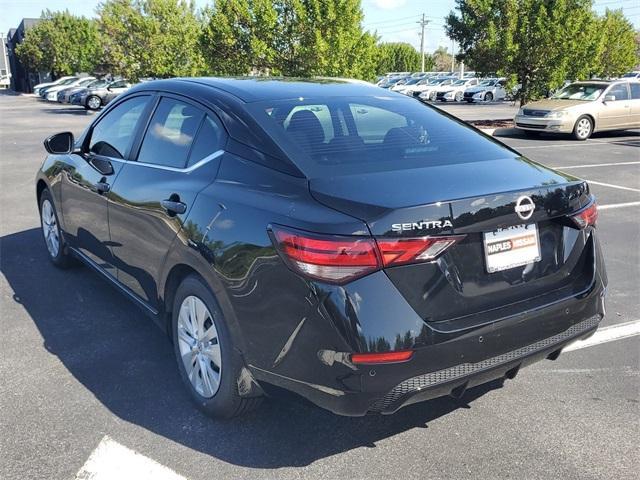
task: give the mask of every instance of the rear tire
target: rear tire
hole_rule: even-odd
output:
[[[222,313],[214,296],[201,278],[195,275],[190,275],[184,279],[178,288],[174,300],[172,314],[172,334],[176,359],[180,375],[192,399],[199,409],[210,416],[218,418],[230,418],[244,414],[258,407],[262,401],[261,397],[244,398],[239,395],[237,381],[245,367],[241,356],[233,346],[233,342]]]
[[[49,260],[58,268],[65,269],[73,265],[73,259],[68,252],[62,231],[59,222],[58,217],[52,197],[48,189],[46,189],[41,193],[39,209],[40,213],[41,229]]]
[[[577,120],[572,133],[573,138],[579,141],[585,141],[590,137],[593,132],[593,121],[587,116],[581,116]]]

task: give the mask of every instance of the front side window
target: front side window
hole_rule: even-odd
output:
[[[149,100],[149,96],[138,96],[127,100],[117,106],[100,119],[93,129],[89,145],[89,151],[95,154],[120,159],[124,158],[131,145],[135,132],[137,124]]]
[[[170,98],[162,98],[153,115],[140,149],[137,160],[140,162],[178,168],[184,168],[196,133],[204,116],[201,110],[187,103]]]
[[[617,84],[612,86],[606,94],[606,96],[611,96],[615,97],[615,101],[624,100],[628,100],[629,98],[627,86],[626,84]]]

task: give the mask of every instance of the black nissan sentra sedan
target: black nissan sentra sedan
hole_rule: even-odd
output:
[[[265,396],[289,390],[337,414],[357,416],[373,412],[389,414],[406,405],[442,395],[462,396],[468,388],[496,379],[514,378],[522,367],[543,358],[555,359],[568,343],[592,334],[603,317],[607,280],[596,230],[597,206],[586,182],[536,163],[451,116],[405,96],[358,83],[334,81],[192,78],[148,82],[134,87],[105,108],[78,139],[66,131],[45,140],[48,156],[35,179],[46,249],[55,266],[66,267],[79,260],[96,270],[169,333],[182,379],[197,405],[209,414],[225,418],[250,410]]]

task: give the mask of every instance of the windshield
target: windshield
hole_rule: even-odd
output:
[[[412,78],[411,80],[407,81],[405,85],[412,85],[417,83],[422,79],[420,78]]]
[[[92,78],[86,78],[88,79],[84,79],[78,83],[80,84],[78,85],[87,85],[91,84],[96,80]]]
[[[496,80],[485,80],[478,85],[481,86],[493,86],[495,84]]]
[[[557,99],[564,99],[588,101],[596,100],[606,88],[607,85],[603,84],[589,84],[582,83],[578,84],[572,84],[562,89],[550,98]]]
[[[635,78],[639,76],[640,76],[640,73],[638,72],[631,72],[623,75],[622,78]]]
[[[67,85],[72,83],[76,81],[78,79],[74,78],[70,78],[60,83],[60,85]]]
[[[458,86],[459,86],[467,84],[468,80],[457,80],[451,85]]]
[[[319,177],[420,168],[427,166],[474,162],[514,155],[500,145],[480,136],[462,122],[451,120],[434,109],[408,98],[377,97],[369,95],[360,97],[323,97],[260,102],[248,104],[249,111],[288,155],[308,176]]]

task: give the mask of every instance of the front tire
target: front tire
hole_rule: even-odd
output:
[[[463,98],[463,92],[456,92],[455,97],[455,101],[459,103],[462,102]]]
[[[172,334],[174,341],[174,350],[180,375],[193,400],[200,410],[213,417],[222,418],[229,418],[241,415],[257,407],[261,401],[261,397],[244,398],[239,395],[237,381],[245,367],[241,356],[234,347],[226,322],[215,298],[201,278],[195,275],[189,275],[179,286],[174,299],[172,314]]]
[[[100,98],[100,97],[94,95],[87,97],[86,104],[86,108],[90,110],[98,110],[100,107],[102,102]]]
[[[572,133],[573,138],[580,141],[584,141],[588,139],[591,135],[593,131],[593,121],[587,116],[582,116],[577,120]]]
[[[487,92],[484,97],[484,101],[486,102],[490,102],[493,101],[493,94],[491,92]]]
[[[41,194],[39,207],[40,212],[41,228],[49,259],[57,268],[69,268],[73,263],[72,257],[68,254],[64,237],[60,228],[58,217],[52,197],[49,190],[45,189]]]

